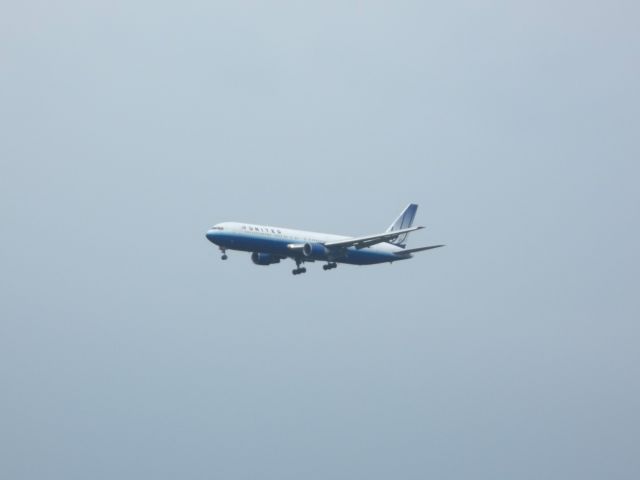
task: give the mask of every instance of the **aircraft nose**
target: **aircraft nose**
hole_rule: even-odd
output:
[[[216,231],[212,229],[211,229],[206,232],[206,237],[210,242],[215,243],[216,233]]]

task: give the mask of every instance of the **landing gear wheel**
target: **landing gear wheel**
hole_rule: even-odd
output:
[[[227,260],[228,258],[229,257],[225,254],[224,253],[221,257],[222,260]]]
[[[295,275],[301,274],[302,273],[306,273],[306,271],[307,271],[305,267],[300,267],[300,265],[304,262],[301,260],[296,258],[295,260],[297,269],[292,270],[292,274]]]
[[[337,264],[334,262],[329,262],[328,264],[324,265],[323,264],[323,269],[326,271],[337,267]]]

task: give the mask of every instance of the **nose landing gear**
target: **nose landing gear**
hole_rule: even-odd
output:
[[[221,259],[223,260],[227,260],[228,258],[227,254],[226,253],[226,249],[222,247],[220,247],[220,250],[222,253]]]

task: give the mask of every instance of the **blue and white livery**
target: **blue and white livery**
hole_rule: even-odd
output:
[[[287,258],[293,259],[296,263],[296,268],[291,272],[295,275],[307,272],[304,263],[317,261],[326,262],[322,269],[327,270],[336,268],[338,263],[358,265],[368,265],[409,259],[417,252],[438,248],[445,245],[435,245],[409,249],[405,248],[408,234],[425,227],[412,225],[419,205],[409,204],[384,233],[359,237],[351,237],[246,223],[230,222],[219,223],[207,231],[206,238],[220,248],[223,260],[227,260],[226,250],[236,250],[250,252],[252,261],[258,265],[271,265]]]

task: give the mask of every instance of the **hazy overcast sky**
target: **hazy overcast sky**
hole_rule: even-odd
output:
[[[0,5],[0,477],[4,479],[457,479],[640,479],[640,165],[640,4],[636,1],[273,2],[28,0]],[[411,247],[446,242],[446,247],[391,266],[343,267],[327,272],[312,263],[306,275],[291,276],[292,262],[256,267],[246,253],[232,252],[225,263],[203,234],[214,223],[233,220],[356,235],[383,231],[408,202],[420,203],[417,221],[428,228],[410,236]]]

